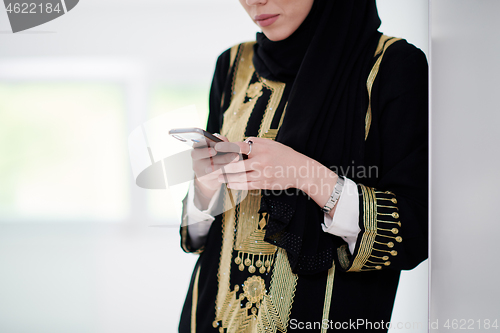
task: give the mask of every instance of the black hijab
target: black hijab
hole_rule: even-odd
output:
[[[373,62],[373,57],[380,34],[377,30],[380,25],[375,0],[315,0],[310,13],[301,26],[287,40],[272,42],[262,33],[257,34],[253,63],[258,73],[263,77],[292,84],[285,117],[276,140],[316,160],[335,171],[344,170],[348,167],[363,165],[365,120],[367,105],[366,81]],[[267,212],[269,216],[265,240],[286,250],[293,273],[311,274],[330,269],[337,248],[346,243],[340,238],[324,232],[320,226],[325,216],[320,207],[300,190],[277,191],[262,191],[261,212]]]

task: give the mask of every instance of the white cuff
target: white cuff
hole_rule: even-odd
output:
[[[185,208],[186,212],[188,231],[193,248],[199,248],[204,244],[205,240],[212,223],[215,219],[212,213],[213,209],[217,206],[217,203],[221,189],[217,190],[210,201],[207,210],[199,210],[200,205],[199,200],[195,196],[194,180],[190,182],[188,195]]]
[[[324,221],[322,227],[324,232],[330,233],[334,235],[342,237],[348,244],[351,254],[354,253],[356,242],[358,235],[361,230],[358,225],[359,221],[359,195],[357,185],[351,180],[345,177],[345,183],[332,220],[329,214],[325,214]]]

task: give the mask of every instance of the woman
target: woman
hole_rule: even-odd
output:
[[[196,179],[185,201],[185,210],[181,232],[183,249],[201,253],[195,268],[181,318],[180,332],[285,332],[297,329],[325,332],[329,329],[387,331],[401,269],[413,268],[427,257],[427,65],[423,52],[404,41],[383,36],[377,30],[380,24],[374,0],[239,0],[252,19],[262,28],[255,43],[242,43],[223,53],[218,59],[210,96],[210,110],[207,131],[220,134],[224,142],[213,147],[193,150]],[[246,155],[246,159],[238,158],[237,150]]]

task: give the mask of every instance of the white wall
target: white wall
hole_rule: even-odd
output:
[[[432,2],[432,150],[432,202],[431,247],[432,251],[431,270],[431,322],[439,324],[441,331],[448,320],[452,331],[488,331],[485,320],[499,324],[500,296],[498,258],[500,252],[498,206],[500,179],[498,175],[500,131],[500,109],[498,100],[500,69],[499,62],[500,42],[500,2],[493,0],[441,0]]]

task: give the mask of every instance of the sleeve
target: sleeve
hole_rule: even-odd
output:
[[[222,115],[223,117],[222,103],[224,99],[224,92],[228,83],[227,80],[229,74],[230,60],[230,48],[220,55],[217,61],[210,91],[209,100],[209,114],[207,124],[207,131],[211,133],[216,133],[220,131],[222,124]],[[195,213],[193,216],[194,209],[190,204],[194,203],[194,193],[191,187],[189,191],[182,203],[183,207],[182,212],[182,221],[180,229],[181,241],[181,247],[185,252],[202,253],[204,249],[204,241],[206,237],[196,237],[197,235],[208,233],[209,227],[206,222],[202,222],[189,231],[189,227],[192,223],[194,218],[198,219],[203,216],[199,216]],[[194,235],[196,239],[192,239],[190,235]]]
[[[337,250],[338,260],[342,270],[352,272],[392,269],[397,270],[407,270],[413,268],[428,257],[428,66],[423,52],[405,41],[395,43],[389,48],[380,66],[379,74],[374,83],[372,97],[373,122],[366,142],[365,155],[369,161],[377,161],[375,169],[371,170],[377,173],[375,177],[368,177],[365,184],[362,179],[358,181],[359,201],[359,227],[361,231],[357,238],[355,248],[351,255],[346,244],[340,246]]]
[[[227,105],[227,101],[230,96],[226,96],[224,92],[227,90],[227,86],[231,83],[228,79],[230,72],[230,59],[231,49],[229,49],[220,55],[217,61],[214,75],[210,91],[209,100],[209,113],[206,130],[211,133],[217,133],[221,131],[224,109],[223,103]]]
[[[213,212],[217,205],[221,189],[216,192],[210,201],[206,210],[199,210],[200,204],[195,195],[194,181],[191,181],[185,205],[186,216],[187,220],[188,232],[193,248],[200,248],[204,243],[209,230],[214,219]]]
[[[359,204],[357,184],[345,177],[345,183],[334,214],[333,219],[329,214],[325,214],[324,218],[324,222],[322,226],[323,231],[343,238],[348,245],[349,250],[351,254],[354,253],[357,238],[361,230],[358,225],[359,217]]]

